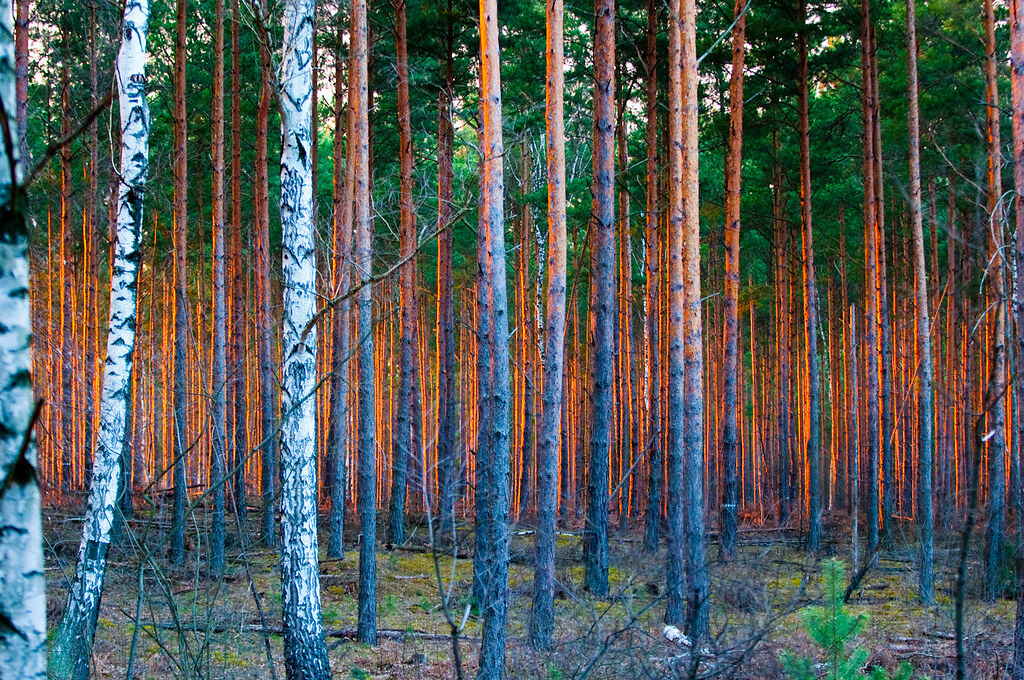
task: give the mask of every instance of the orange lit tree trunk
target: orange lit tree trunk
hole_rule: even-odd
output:
[[[270,49],[261,36],[259,48],[262,86],[256,117],[256,149],[254,165],[255,222],[257,251],[257,291],[259,300],[257,318],[257,362],[258,368],[261,452],[262,538],[266,546],[276,546],[275,514],[276,480],[276,436],[274,432],[274,393],[272,363],[273,323],[271,308],[268,163],[267,134],[274,86]],[[267,10],[262,8],[264,23],[268,18]]]
[[[1005,514],[1005,432],[1006,330],[1002,220],[1001,158],[998,83],[998,69],[993,0],[984,0],[984,15],[986,54],[985,70],[988,153],[987,182],[987,220],[985,224],[988,235],[989,252],[987,277],[989,304],[994,305],[994,318],[991,322],[992,361],[994,402],[990,411],[986,428],[994,434],[988,438],[989,478],[989,518],[986,537],[985,560],[986,573],[984,594],[986,601],[994,601],[997,593],[998,570],[1002,555]]]
[[[798,48],[799,52],[798,75],[798,99],[800,166],[800,182],[803,266],[804,319],[808,404],[808,436],[806,448],[808,481],[808,526],[807,547],[810,552],[818,552],[821,540],[821,495],[820,464],[821,429],[820,416],[821,396],[820,391],[818,345],[818,298],[814,262],[810,165],[806,16],[806,0],[798,0]]]
[[[483,536],[487,573],[487,597],[482,610],[482,637],[478,680],[502,680],[504,676],[508,589],[509,519],[509,442],[510,424],[509,331],[504,234],[504,196],[501,80],[500,73],[499,27],[496,0],[480,0],[480,79],[482,176],[480,210],[482,228],[477,238],[486,238],[486,269],[488,304],[490,319],[490,348],[491,370],[489,420],[480,422],[480,429],[489,431],[489,464],[482,477],[487,499],[485,522],[477,528],[477,549],[481,548],[479,537]]]
[[[933,371],[928,285],[925,262],[920,169],[920,119],[918,97],[916,18],[915,0],[907,0],[906,26],[907,30],[910,208],[915,276],[915,297],[918,359],[918,500],[918,519],[921,535],[921,556],[919,594],[923,603],[930,603],[933,598],[933,520],[932,497],[933,456],[934,448],[932,379]],[[1024,226],[1024,214],[1018,214],[1018,224]],[[934,235],[937,225],[933,218],[932,229]]]
[[[875,190],[874,171],[875,167],[873,125],[874,97],[871,74],[871,21],[868,0],[862,0],[861,21],[861,39],[863,154],[864,216],[865,240],[865,353],[867,358],[865,379],[866,401],[866,430],[865,437],[868,461],[867,536],[867,554],[872,553],[878,542],[879,498],[878,478],[880,437],[879,420],[878,268],[877,227],[875,220]]]
[[[659,204],[658,177],[659,169],[657,79],[657,5],[655,0],[648,0],[647,9],[646,80],[645,85],[646,151],[645,257],[647,344],[647,383],[648,428],[649,466],[647,510],[645,520],[644,549],[649,552],[657,552],[661,531],[662,512],[661,507],[664,465],[662,443],[663,424],[661,417],[661,337],[660,314],[661,310],[660,267],[661,239],[659,235]]]
[[[333,559],[342,557],[348,481],[346,454],[349,448],[349,406],[351,337],[350,330],[351,317],[349,299],[342,299],[331,312],[332,343],[328,450],[331,499],[330,535],[328,545],[328,556]],[[335,52],[335,136],[333,154],[334,203],[332,224],[333,230],[333,283],[335,294],[346,295],[351,284],[351,254],[355,157],[353,128],[354,122],[353,95],[354,80],[350,68],[347,86],[348,98],[343,116],[341,107],[346,89],[341,52],[340,27]],[[342,139],[347,143],[347,158],[342,156]]]
[[[242,227],[241,124],[240,104],[241,91],[239,31],[240,25],[239,0],[233,0],[231,30],[232,39],[231,112],[232,125],[231,150],[231,226],[230,255],[232,276],[231,281],[231,351],[230,390],[233,465],[237,470],[234,483],[234,508],[242,520],[246,518],[247,496],[245,472],[245,462],[248,457],[247,406],[247,315],[246,284],[248,276],[243,267]]]
[[[687,614],[687,628],[695,643],[708,635],[709,617],[708,588],[705,560],[705,542],[703,437],[704,405],[702,382],[704,362],[702,340],[701,282],[699,200],[698,95],[698,58],[696,50],[696,0],[681,0],[681,56],[679,63],[681,79],[680,98],[676,104],[682,108],[681,145],[681,199],[683,236],[682,251],[684,310],[684,435],[682,444],[685,460],[685,505],[692,510],[686,513],[685,539],[685,559]],[[675,68],[676,61],[670,59],[670,69]]]
[[[172,521],[171,562],[180,563],[185,559],[185,507],[187,500],[187,471],[189,442],[187,341],[189,326],[186,257],[187,212],[188,206],[186,90],[186,24],[187,0],[176,0],[176,37],[174,55],[174,93],[173,108],[174,134],[173,173],[174,177],[173,238],[175,282],[174,325],[173,455],[174,505]]]
[[[224,0],[215,0],[213,101],[212,114],[212,226],[214,234],[213,269],[214,300],[212,389],[213,397],[211,412],[211,445],[212,461],[210,482],[213,487],[214,510],[211,543],[211,570],[218,575],[222,572],[224,561],[225,481],[227,441],[226,395],[227,357],[227,300],[225,288],[225,258],[224,123]]]
[[[388,541],[393,544],[404,543],[404,521],[412,443],[411,405],[414,374],[413,359],[417,312],[415,302],[416,264],[415,260],[416,232],[413,202],[413,159],[409,96],[408,53],[406,23],[406,0],[397,0],[395,9],[396,58],[400,171],[400,259],[404,262],[399,273],[401,308],[399,387],[393,429],[393,464],[388,531]]]
[[[1024,6],[1020,0],[1010,0],[1011,65],[1013,152],[1013,168],[1015,191],[1014,199],[1016,240],[1014,301],[1016,321],[1016,369],[1018,377],[1024,367]],[[1024,570],[1018,567],[1017,602],[1014,636],[1014,657],[1011,677],[1015,680],[1024,680]],[[1014,388],[1017,401],[1016,424],[1018,431],[1018,446],[1024,445],[1024,396],[1018,383]],[[1021,520],[1022,505],[1019,486],[1017,496],[1018,534]]]
[[[721,545],[726,555],[734,554],[736,545],[738,498],[737,475],[737,448],[738,330],[739,254],[743,116],[743,75],[745,52],[745,27],[746,21],[744,0],[736,0],[732,53],[733,58],[730,85],[730,125],[726,175],[725,253],[726,260],[725,283],[725,339],[723,377],[722,458],[725,475],[721,517]]]
[[[360,288],[357,298],[358,396],[358,477],[357,485],[358,512],[362,537],[360,544],[357,638],[360,642],[373,645],[377,640],[376,581],[376,536],[377,514],[375,392],[375,367],[371,283],[373,234],[371,194],[368,63],[369,49],[366,0],[353,0],[350,43],[352,54],[350,78],[355,80],[352,92],[353,132],[351,144],[354,160],[354,272],[358,275]]]
[[[562,429],[565,396],[563,390],[565,334],[567,261],[564,114],[564,67],[563,0],[551,0],[546,6],[547,39],[546,52],[546,122],[548,225],[548,274],[546,308],[543,398],[537,450],[538,487],[537,510],[537,537],[533,605],[530,627],[530,643],[541,650],[551,646],[554,625],[555,551],[558,470],[560,438],[568,438],[569,432]]]
[[[458,439],[457,430],[459,423],[459,397],[456,376],[453,263],[453,244],[452,224],[454,193],[454,130],[452,120],[454,89],[453,24],[449,13],[446,23],[444,64],[445,84],[439,95],[438,150],[438,369],[439,382],[438,389],[439,428],[438,439],[439,511],[441,531],[447,535],[455,529],[454,513],[456,494],[461,466],[456,464]]]
[[[615,15],[614,0],[595,0],[594,79],[593,99],[594,114],[593,187],[592,216],[594,231],[591,283],[593,302],[592,312],[594,332],[589,475],[587,483],[587,516],[583,539],[583,550],[586,588],[598,597],[608,594],[608,486],[612,404],[614,303],[615,298],[614,145],[614,98],[613,79],[615,59],[614,29]]]

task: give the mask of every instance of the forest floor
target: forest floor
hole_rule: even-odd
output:
[[[251,512],[243,547],[237,525],[229,526],[228,565],[221,581],[209,579],[195,549],[184,566],[169,567],[160,522],[137,518],[112,552],[97,629],[94,657],[96,677],[125,677],[130,663],[135,678],[284,678],[281,627],[281,587],[276,553],[258,545],[258,516]],[[610,550],[610,596],[598,599],[583,590],[580,536],[569,531],[558,535],[555,645],[550,652],[534,653],[525,641],[531,605],[534,537],[525,524],[512,536],[508,670],[511,677],[553,680],[591,678],[645,678],[685,676],[687,654],[664,636],[664,553],[644,554],[639,529],[612,535]],[[451,594],[449,612],[461,621],[472,591],[471,531],[460,537],[459,554],[434,557],[424,527],[410,523],[408,542],[401,548],[378,548],[378,626],[383,635],[377,648],[354,643],[358,565],[355,543],[347,543],[344,559],[320,561],[322,608],[333,678],[455,678],[451,634],[442,605],[437,575]],[[799,531],[750,528],[741,531],[738,555],[725,562],[716,543],[709,546],[712,629],[717,635],[699,669],[705,677],[784,678],[778,655],[783,649],[811,655],[815,650],[802,624],[800,609],[821,602],[821,561],[801,551]],[[928,609],[918,603],[912,527],[908,526],[865,577],[850,601],[851,610],[871,617],[857,644],[870,651],[869,663],[893,669],[903,659],[913,664],[915,677],[952,678],[955,667],[952,594],[957,555],[955,534],[943,535],[936,545],[936,604]],[[1002,678],[1011,661],[1014,603],[1007,570],[1005,598],[991,604],[980,601],[981,564],[971,559],[965,623],[970,678]],[[70,507],[50,507],[43,513],[47,540],[48,624],[52,633],[61,616],[79,539],[80,523]],[[459,641],[465,678],[474,677],[479,641],[478,621],[471,613]],[[850,534],[832,531],[824,553],[850,562]],[[195,545],[197,523],[192,525],[190,542]]]

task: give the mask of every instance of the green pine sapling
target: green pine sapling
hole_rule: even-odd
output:
[[[797,656],[789,651],[784,651],[779,657],[788,676],[794,680],[858,680],[866,677],[872,680],[909,680],[913,671],[909,663],[903,662],[891,678],[886,669],[876,666],[868,675],[861,672],[868,658],[868,651],[861,647],[849,649],[868,621],[867,613],[856,614],[849,612],[843,602],[845,587],[845,568],[840,560],[833,559],[824,562],[824,606],[807,608],[803,612],[804,628],[822,653],[819,664],[810,656]]]

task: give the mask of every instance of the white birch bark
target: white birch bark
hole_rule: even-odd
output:
[[[69,592],[67,606],[50,655],[49,669],[52,678],[87,678],[106,564],[106,557],[114,522],[130,395],[135,339],[137,287],[145,185],[148,170],[150,116],[146,93],[147,32],[149,15],[149,0],[129,0],[125,7],[116,71],[121,129],[121,180],[118,191],[115,255],[111,280],[110,315],[100,408],[100,421],[89,501],[74,579]]]
[[[0,570],[0,678],[22,679],[45,678],[46,616],[40,497],[37,479],[37,450],[30,432],[33,407],[31,376],[31,338],[28,245],[28,232],[11,171],[19,160],[10,151],[19,148],[15,118],[15,56],[11,0],[0,1],[0,95],[10,136],[0,144],[0,309],[0,476]]]
[[[288,0],[283,12],[284,34],[280,97],[282,121],[281,190],[280,205],[283,235],[282,267],[284,284],[282,424],[281,428],[283,545],[281,553],[282,569],[285,670],[289,678],[330,678],[330,668],[323,638],[318,573],[316,431],[315,408],[317,332],[312,322],[316,303],[311,136],[313,0]]]

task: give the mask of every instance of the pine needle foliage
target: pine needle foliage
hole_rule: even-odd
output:
[[[843,603],[845,588],[845,567],[841,560],[832,559],[824,563],[824,605],[805,609],[802,613],[804,628],[820,651],[818,663],[812,656],[798,656],[789,651],[782,652],[780,660],[788,676],[794,680],[858,680],[866,677],[872,680],[909,680],[913,671],[909,663],[903,662],[892,677],[886,669],[877,666],[868,673],[862,672],[869,655],[864,647],[852,647],[870,617],[865,613],[852,613]]]

